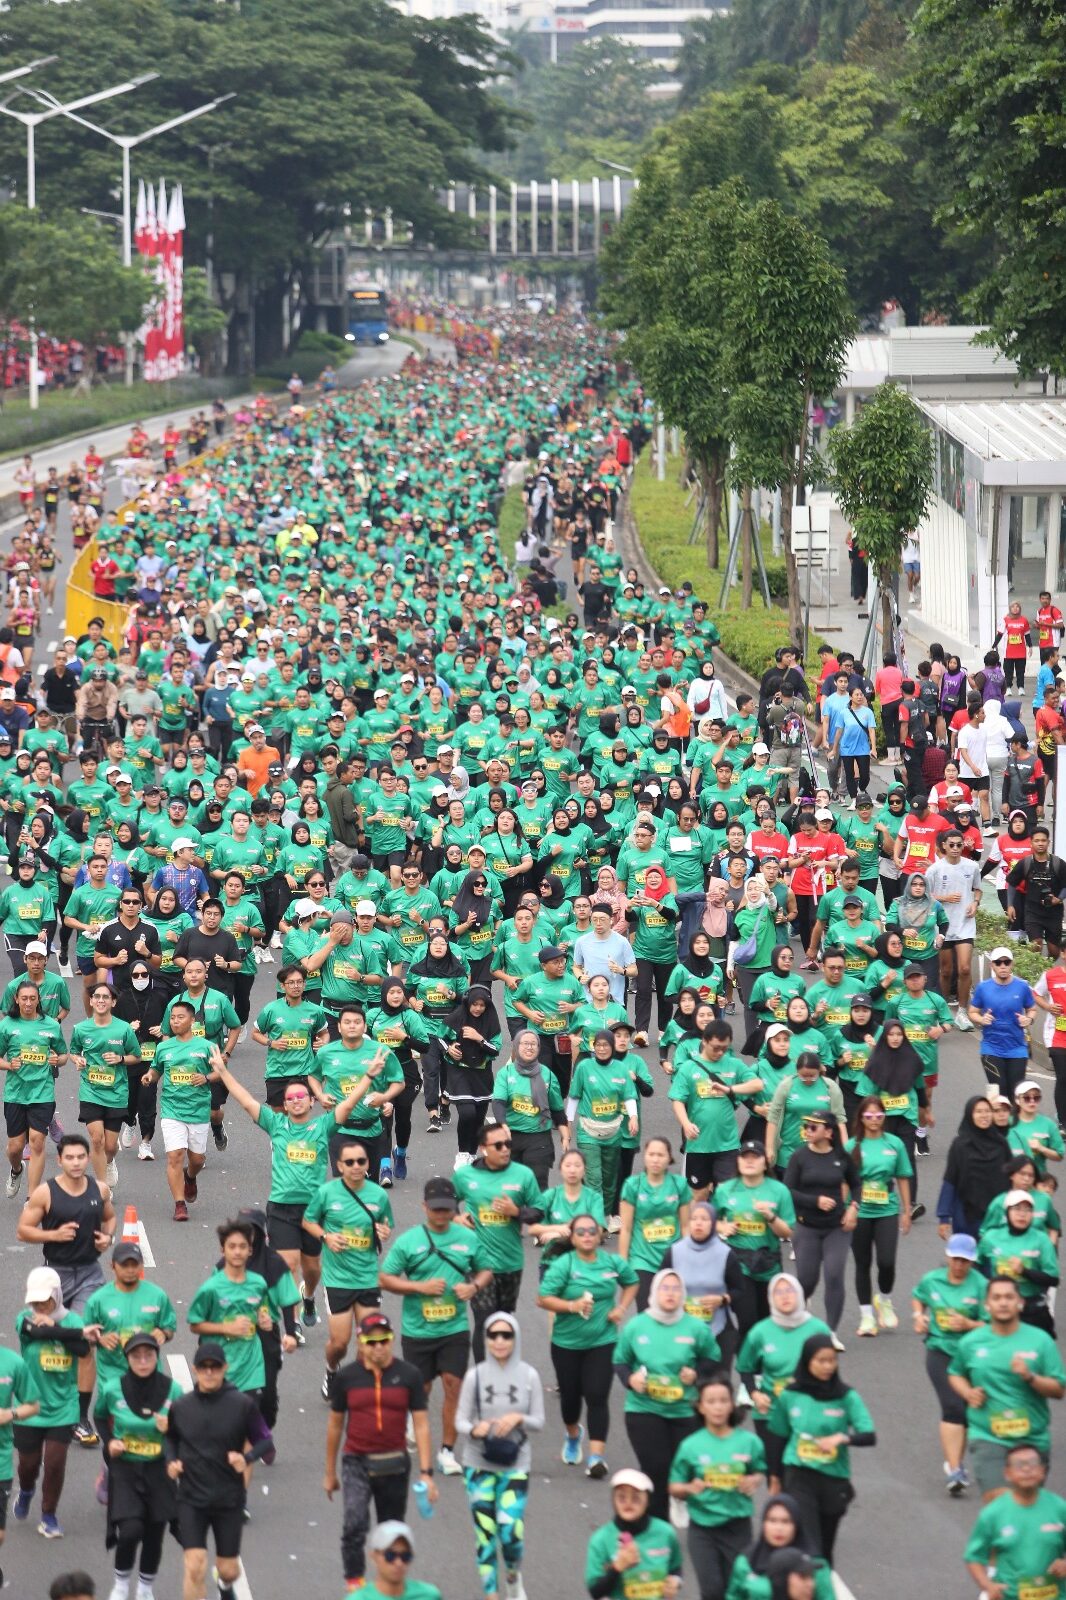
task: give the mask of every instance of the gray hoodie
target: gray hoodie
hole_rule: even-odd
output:
[[[521,1359],[521,1332],[516,1318],[507,1312],[496,1312],[488,1319],[487,1326],[506,1321],[515,1332],[515,1339],[509,1348],[506,1360],[501,1361],[491,1354],[466,1372],[459,1397],[456,1424],[461,1440],[460,1458],[463,1465],[476,1470],[528,1474],[531,1466],[531,1446],[526,1439],[515,1462],[509,1467],[498,1466],[485,1460],[480,1439],[472,1437],[472,1428],[480,1421],[490,1421],[511,1412],[522,1414],[525,1432],[542,1430],[545,1421],[543,1391],[540,1376],[535,1368]]]

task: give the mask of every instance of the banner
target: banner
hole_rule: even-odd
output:
[[[144,348],[143,376],[149,381],[162,381],[179,374],[185,370],[182,307],[183,285],[183,238],[185,223],[181,187],[176,185],[168,201],[164,181],[160,180],[157,193],[152,185],[139,181],[134,239],[135,250],[150,263],[156,287],[153,305],[139,336]]]

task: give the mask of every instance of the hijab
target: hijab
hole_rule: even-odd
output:
[[[478,870],[469,869],[453,901],[452,910],[456,922],[467,922],[472,914],[476,927],[481,928],[489,921],[492,913],[492,905],[488,890],[488,880],[485,868]],[[478,880],[485,882],[485,893],[479,895],[474,892],[473,884]]]
[[[542,896],[542,906],[550,910],[556,910],[561,908],[564,900],[564,891],[562,881],[557,875],[548,873],[542,881],[542,885],[548,885],[548,896]]]
[[[787,977],[792,975],[794,969],[790,968],[787,972],[782,967],[782,957],[785,951],[790,949],[789,945],[776,946],[770,955],[770,969],[777,977]]]
[[[810,1336],[805,1342],[790,1385],[791,1389],[820,1401],[843,1400],[850,1388],[843,1382],[837,1370],[830,1379],[816,1379],[810,1371],[810,1363],[821,1351],[834,1349],[829,1333],[817,1333]]]
[[[904,929],[914,929],[922,927],[934,912],[934,907],[924,875],[915,873],[910,876],[903,892],[896,901],[897,916],[900,927]],[[917,894],[913,893],[914,888],[920,886],[921,893]]]
[[[529,1062],[522,1060],[518,1055],[517,1044],[523,1033],[534,1031],[529,1029],[525,1029],[515,1036],[515,1045],[510,1064],[515,1072],[527,1079],[530,1097],[539,1114],[539,1121],[544,1124],[547,1117],[550,1121],[548,1090],[542,1064],[538,1057]]]
[[[656,1273],[651,1282],[646,1315],[661,1325],[668,1326],[677,1324],[685,1314],[684,1309],[684,1282],[679,1271],[672,1269],[663,1269]],[[658,1295],[666,1278],[675,1278],[681,1284],[682,1292],[681,1302],[674,1311],[666,1311],[658,1306]]]
[[[759,1534],[747,1553],[747,1559],[753,1573],[763,1576],[767,1575],[770,1562],[782,1547],[771,1546],[764,1537],[763,1530],[768,1512],[775,1507],[783,1507],[792,1519],[795,1527],[797,1544],[786,1548],[793,1549],[802,1546],[802,1527],[800,1507],[789,1494],[781,1493],[769,1497],[763,1507],[759,1523]]]
[[[878,935],[873,942],[879,959],[885,966],[894,969],[899,969],[904,965],[905,955],[902,950],[898,956],[891,954],[888,948],[890,933],[886,932]]]
[[[697,977],[705,978],[711,976],[717,972],[719,964],[709,952],[701,955],[694,952],[693,947],[695,937],[710,938],[706,934],[698,931],[690,941],[684,961],[686,971]]]
[[[812,1318],[812,1314],[807,1307],[806,1298],[799,1281],[795,1276],[787,1273],[777,1273],[772,1276],[768,1285],[768,1298],[770,1319],[779,1327],[786,1329],[796,1329]],[[784,1282],[790,1285],[797,1298],[797,1305],[794,1311],[786,1314],[775,1308],[773,1291],[778,1282]]]
[[[591,797],[595,806],[595,812],[591,817],[585,812],[583,807],[581,819],[595,837],[602,837],[611,833],[611,825],[608,819],[603,813],[598,800],[594,797]]]
[[[389,1017],[394,1018],[400,1015],[408,1008],[409,998],[405,987],[396,978],[390,978],[387,983],[383,986],[380,1010]],[[390,1005],[384,997],[394,991],[398,986],[402,991],[403,997],[399,1005]]]
[[[770,1600],[788,1600],[790,1591],[789,1580],[795,1574],[811,1575],[814,1565],[813,1558],[804,1550],[795,1545],[774,1549],[768,1559],[766,1574],[771,1583]]]
[[[445,956],[434,956],[431,952],[431,946],[436,933],[431,938],[424,957],[411,969],[411,974],[437,979],[453,979],[467,976],[467,969],[465,964],[449,944]]]
[[[456,1035],[458,1043],[463,1046],[462,1028],[466,1026],[474,1027],[487,1042],[499,1037],[500,1024],[491,996],[491,991],[487,986],[476,984],[471,986],[461,998],[458,1005],[443,1018],[444,1024]],[[485,1011],[480,1015],[473,1014],[469,1008],[475,1000],[485,1001]]]
[[[695,1019],[700,1002],[699,991],[690,986],[686,986],[680,990],[675,998],[675,1008],[671,1020],[676,1023],[679,1030],[691,1037],[697,1037],[699,1033]],[[693,997],[695,1004],[692,1012],[683,1012],[678,1003],[682,994],[687,994]]]
[[[147,1376],[138,1376],[129,1365],[120,1385],[123,1397],[135,1415],[146,1417],[160,1412],[170,1396],[172,1379],[163,1371],[157,1354],[156,1368]]]
[[[922,1061],[905,1035],[900,1045],[894,1048],[889,1045],[883,1030],[871,1051],[865,1069],[865,1074],[879,1091],[893,1097],[907,1094],[924,1072]]]
[[[1011,1188],[1011,1179],[1005,1168],[1011,1153],[1006,1131],[992,1123],[987,1129],[978,1128],[973,1119],[974,1110],[980,1101],[987,1101],[987,1095],[973,1095],[967,1102],[957,1133],[949,1150],[945,1171],[945,1182],[951,1184],[966,1216],[975,1220],[984,1216],[993,1198]]]

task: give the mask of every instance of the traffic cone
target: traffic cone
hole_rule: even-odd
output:
[[[121,1239],[136,1244],[140,1249],[141,1245],[140,1229],[136,1206],[129,1203],[125,1208]],[[143,1262],[140,1271],[140,1278],[144,1277]]]

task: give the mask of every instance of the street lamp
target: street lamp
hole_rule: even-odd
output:
[[[118,146],[122,152],[122,211],[123,261],[126,266],[132,265],[131,174],[130,152],[136,147],[183,124],[207,114],[236,96],[234,91],[223,95],[188,112],[153,127],[138,135],[117,135],[76,114],[73,105],[62,109],[65,116]],[[132,341],[127,335],[125,383],[131,386],[133,379]]]
[[[0,103],[0,112],[24,124],[27,136],[27,209],[36,209],[35,152],[35,133],[38,125],[60,114],[67,115],[79,109],[132,91],[157,77],[157,73],[149,72],[115,86],[62,105],[49,92],[32,88],[19,89],[14,92],[27,94],[45,106],[44,110],[36,112],[19,111],[5,103]],[[31,410],[38,408],[37,336],[35,319],[30,320],[29,402]],[[6,74],[11,79],[23,76],[36,67],[57,58],[49,57]]]
[[[629,166],[617,163],[600,157],[600,164],[605,165],[610,169],[626,175],[636,176],[635,169]]]

